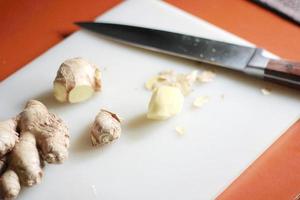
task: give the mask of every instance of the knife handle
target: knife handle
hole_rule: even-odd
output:
[[[268,62],[264,71],[264,79],[270,81],[285,85],[291,87],[295,88],[300,89],[300,63],[298,62],[284,60],[280,60],[270,59]]]

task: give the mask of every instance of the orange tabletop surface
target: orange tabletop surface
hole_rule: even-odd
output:
[[[91,20],[120,2],[120,0],[44,0],[0,0],[0,16],[2,28],[0,30],[0,82],[24,65],[38,56],[49,48],[63,39],[78,28],[73,25],[73,21]],[[166,0],[167,2],[239,36],[284,58],[295,60],[300,60],[300,27],[258,6],[247,0]],[[217,199],[222,200],[273,200],[294,199],[300,192],[300,161],[299,157],[300,147],[300,120],[285,133],[224,191]]]

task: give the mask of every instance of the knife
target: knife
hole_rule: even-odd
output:
[[[300,62],[291,61],[279,59],[272,59],[262,55],[263,49],[259,48],[242,46],[204,38],[161,30],[120,24],[89,22],[76,22],[77,25],[83,28],[100,34],[123,43],[151,50],[173,55],[214,65],[234,70],[263,79],[285,85],[295,88],[300,89]]]

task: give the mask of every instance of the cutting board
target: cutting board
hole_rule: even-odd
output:
[[[229,71],[187,60],[139,49],[110,41],[88,31],[78,31],[18,71],[0,84],[0,119],[4,120],[19,113],[28,99],[37,99],[43,102],[50,110],[63,118],[70,128],[71,139],[70,158],[62,165],[46,165],[42,184],[23,190],[18,199],[42,199],[46,200],[59,199],[162,199],[182,200],[181,199],[202,200],[213,199],[222,191],[299,117],[300,97],[299,92]],[[164,2],[158,1],[140,1],[134,0],[124,2],[98,18],[96,21],[115,22],[157,28],[246,45],[253,45],[248,42],[200,19],[192,16]],[[144,90],[144,81],[165,69],[172,69],[177,72],[186,73],[196,70],[213,69],[217,75],[212,83],[196,85],[193,92],[185,99],[184,108],[181,114],[169,120],[161,122],[147,120],[145,116],[151,92]],[[84,103],[76,104],[61,104],[55,101],[52,95],[52,83],[59,65],[66,59],[79,56],[83,57],[99,65],[103,76],[103,91]],[[114,143],[103,148],[95,148],[91,146],[88,133],[94,117],[102,107],[119,114],[123,118],[122,129],[122,137]],[[191,102],[200,95],[210,95],[210,100],[202,109],[194,109]],[[174,131],[174,126],[182,126],[186,128],[186,134],[181,136]],[[263,87],[272,88],[272,93],[266,97],[260,92]]]

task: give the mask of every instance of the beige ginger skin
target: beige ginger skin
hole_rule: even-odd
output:
[[[106,144],[108,144],[115,140],[119,138],[121,134],[121,122],[118,116],[115,114],[106,110],[102,109],[101,110],[96,117],[91,130],[90,135],[92,143],[94,146],[99,145],[97,146],[102,146]]]
[[[13,199],[17,197],[21,188],[20,182],[17,174],[12,170],[8,169],[3,175],[2,173],[0,185],[2,194],[4,197],[4,199]]]
[[[99,70],[96,65],[90,63],[84,59],[78,57],[76,58],[69,59],[63,62],[57,72],[57,75],[54,81],[53,86],[53,90],[54,96],[58,101],[63,102],[76,103],[84,101],[88,99],[92,96],[95,91],[100,91],[101,87],[101,74]]]
[[[20,183],[25,186],[31,186],[35,184],[40,183],[43,173],[39,156],[39,153],[37,149],[36,142],[34,135],[29,132],[22,132],[22,134],[20,137],[20,142],[16,144],[16,145],[11,153],[11,156],[9,164],[9,169],[13,170],[18,176],[20,180]]]
[[[20,190],[21,186],[32,186],[40,182],[43,174],[42,166],[45,161],[49,163],[61,163],[68,157],[69,137],[68,129],[62,120],[54,114],[49,112],[45,106],[41,102],[34,100],[29,100],[23,111],[14,119],[8,120],[0,123],[0,152],[2,157],[0,161],[2,173],[1,172],[0,183],[1,198],[8,199],[16,198]],[[10,137],[14,139],[5,139]]]
[[[16,132],[17,126],[17,120],[15,119],[11,119],[1,122],[0,123],[0,157],[2,157],[8,152],[12,150],[18,140],[18,135],[20,135]]]
[[[61,119],[53,113],[49,113],[46,107],[41,103],[34,100],[30,100],[27,104],[23,112],[20,114],[19,125],[21,132],[28,132],[34,135],[38,147],[39,147],[42,158],[49,163],[60,163],[64,161],[68,157],[69,137],[68,129]]]

